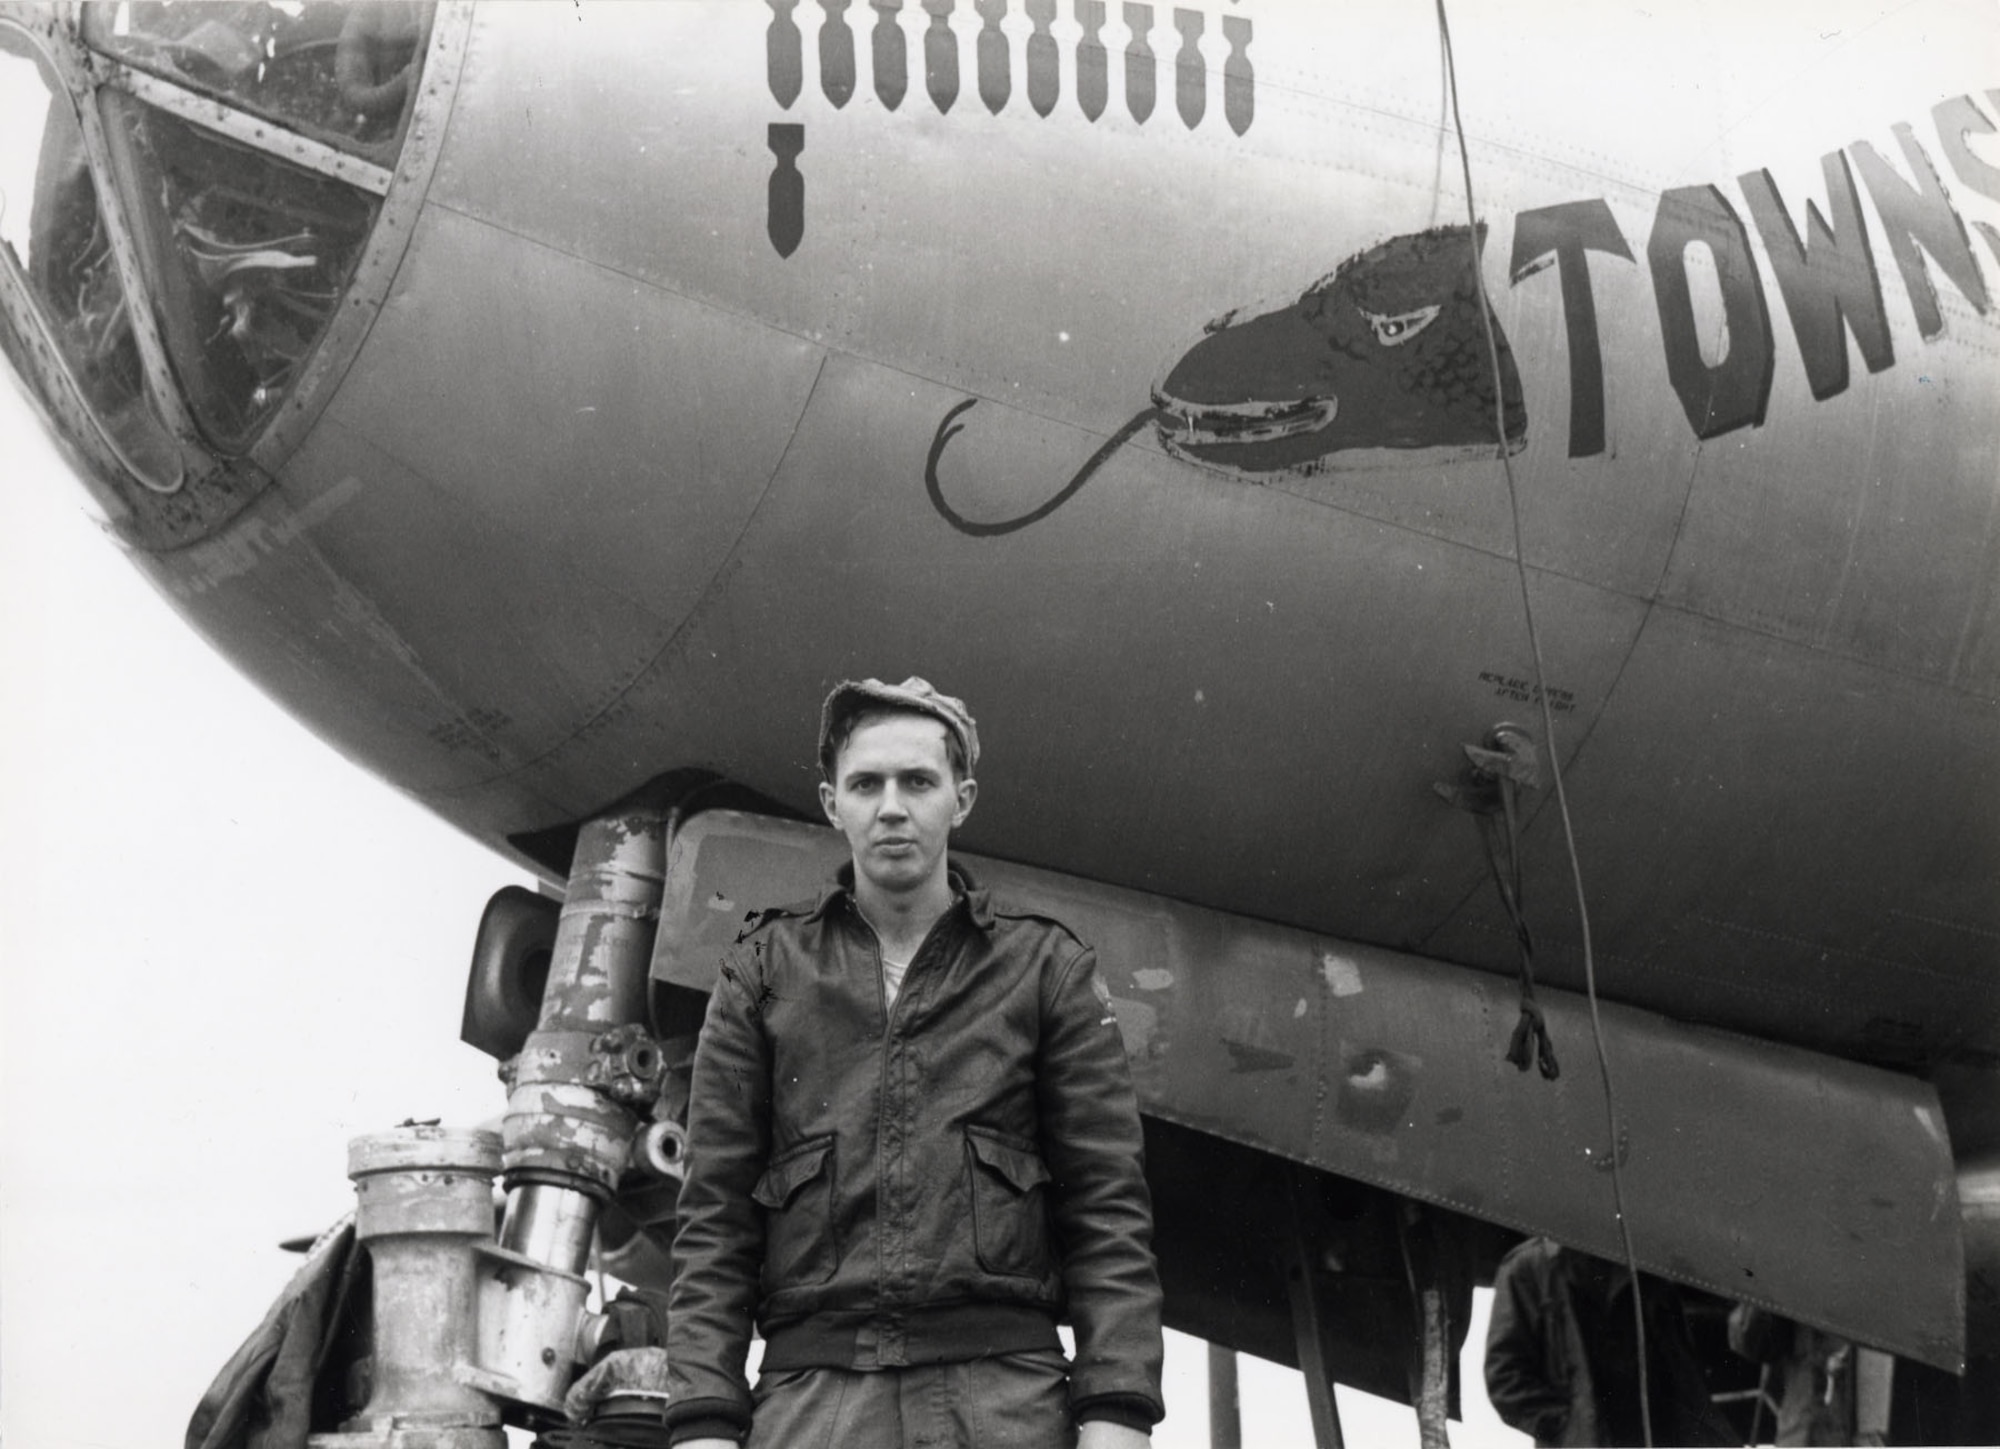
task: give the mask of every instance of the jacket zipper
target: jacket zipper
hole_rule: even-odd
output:
[[[896,1259],[899,1264],[906,1254],[903,1240],[908,1232],[903,1213],[902,1172],[907,1154],[907,1142],[901,1134],[892,1162],[878,1154],[891,1101],[890,1063],[895,1013],[901,1000],[908,996],[913,975],[940,931],[958,908],[960,898],[954,897],[952,904],[931,926],[906,965],[903,984],[894,1003],[888,999],[881,937],[854,906],[857,922],[869,934],[876,963],[876,984],[883,1017],[877,1133],[878,1147],[877,1181],[878,1207],[886,1228],[892,1223],[882,1198],[892,1190],[895,1207],[892,1236],[896,1244]],[[885,1303],[900,1302],[900,1295],[891,1291],[887,1283],[878,1282],[879,1300]],[[894,1276],[885,1255],[881,1271],[884,1277]]]

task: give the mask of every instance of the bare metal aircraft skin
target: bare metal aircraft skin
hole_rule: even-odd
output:
[[[192,624],[327,740],[480,839],[560,872],[567,829],[656,778],[719,779],[809,816],[816,701],[837,677],[924,673],[973,702],[991,777],[964,843],[985,855],[1335,939],[1511,974],[1516,944],[1473,822],[1438,793],[1499,722],[1543,735],[1503,467],[1510,465],[1605,998],[1692,1024],[1922,1076],[1942,1095],[1961,1168],[2000,1148],[1990,1101],[2000,1040],[2000,79],[1992,5],[1815,11],[1798,25],[1746,14],[1700,29],[1601,7],[1530,25],[1493,9],[1453,17],[1477,221],[1469,220],[1429,6],[1007,6],[442,6],[413,30],[426,60],[399,123],[289,151],[326,243],[250,242],[203,213],[201,138],[223,124],[175,91],[251,110],[213,36],[148,49],[82,22],[82,39],[127,66],[75,146],[123,201],[96,276],[142,278],[126,393],[92,374],[17,266],[6,288],[9,351],[136,560]],[[1559,823],[1542,790],[1524,829],[1525,891],[1546,981],[1580,989],[1583,966]],[[80,89],[75,30],[28,11],[50,75]]]

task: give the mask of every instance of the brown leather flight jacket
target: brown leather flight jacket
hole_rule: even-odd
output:
[[[1161,1306],[1137,1105],[1116,1020],[1090,950],[1055,920],[998,906],[954,864],[955,902],[914,956],[892,1009],[886,1004],[877,938],[851,902],[851,866],[817,903],[765,914],[726,955],[696,1050],[688,1122],[688,1171],[680,1193],[668,1345],[673,1437],[743,1432],[752,1410],[744,1369],[753,1312],[767,1342],[763,1368],[888,1368],[1054,1346],[1058,1316],[1075,1324],[1071,1403],[1077,1419],[1110,1418],[1144,1429],[1161,1418]]]

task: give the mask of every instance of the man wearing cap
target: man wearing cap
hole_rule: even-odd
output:
[[[671,1441],[698,1446],[897,1446],[1142,1449],[1162,1413],[1160,1300],[1137,1108],[1118,1029],[1090,950],[1057,921],[992,900],[947,853],[948,838],[974,806],[978,732],[964,704],[917,679],[840,683],[826,699],[820,724],[821,803],[852,855],[820,899],[762,915],[725,958],[696,1050],[689,1113],[689,1171],[680,1196],[667,1358]],[[766,1343],[755,1395],[744,1377],[753,1315]],[[1055,1329],[1061,1316],[1074,1323],[1076,1362],[1066,1367]]]

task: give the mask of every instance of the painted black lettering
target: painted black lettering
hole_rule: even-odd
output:
[[[1253,36],[1253,22],[1247,17],[1226,14],[1222,19],[1222,29],[1231,50],[1224,62],[1224,114],[1233,131],[1240,136],[1247,132],[1254,119],[1254,69],[1246,53]]]
[[[1974,223],[1976,229],[1985,241],[1996,262],[2000,264],[2000,229],[1996,229],[1993,225],[1984,221],[1978,221]]]
[[[1647,248],[1669,377],[1696,436],[1705,440],[1764,420],[1774,368],[1771,323],[1744,226],[1716,186],[1677,187],[1662,194]],[[1727,351],[1713,368],[1702,359],[1686,263],[1686,248],[1697,241],[1709,248],[1720,285],[1727,331]]]
[[[1893,129],[1916,184],[1907,183],[1869,143],[1860,140],[1849,147],[1880,218],[1909,295],[1921,335],[1928,339],[1943,331],[1943,318],[1924,258],[1926,252],[1980,314],[1989,310],[1987,293],[1962,220],[1951,205],[1935,169],[1907,124],[1897,124]]]
[[[1932,108],[1932,114],[1938,133],[1941,148],[1954,173],[1963,185],[1990,200],[2000,201],[2000,171],[1973,153],[1966,139],[1969,134],[1992,135],[1997,129],[1968,95],[1945,100]]]
[[[1148,37],[1152,26],[1153,10],[1151,5],[1124,3],[1121,13],[1130,33],[1125,59],[1125,85],[1128,110],[1134,119],[1142,124],[1150,117],[1156,102],[1155,58]]]
[[[819,33],[818,43],[822,90],[828,101],[838,110],[852,98],[856,83],[856,71],[854,37],[845,14],[852,0],[818,0],[824,16]]]
[[[804,180],[795,162],[805,146],[804,125],[796,123],[773,123],[768,128],[767,145],[777,159],[767,187],[767,233],[774,248],[781,257],[790,257],[801,242],[804,226]]]
[[[1747,173],[1739,178],[1749,209],[1763,240],[1791,321],[1813,398],[1823,401],[1847,388],[1849,372],[1846,332],[1850,327],[1869,372],[1878,373],[1893,364],[1894,355],[1883,301],[1856,189],[1844,155],[1834,151],[1821,159],[1831,221],[1824,218],[1811,198],[1806,201],[1806,236],[1802,240],[1768,170]]]
[[[1207,71],[1199,46],[1205,23],[1202,13],[1177,7],[1173,13],[1174,24],[1181,37],[1181,44],[1176,59],[1176,107],[1185,125],[1190,131],[1199,125],[1205,113]]]
[[[1006,12],[1006,0],[974,0],[974,8],[984,22],[976,40],[976,52],[979,94],[991,113],[998,114],[1006,105],[1011,93],[1011,62],[1008,40],[999,25]]]
[[[953,7],[953,0],[922,0],[923,9],[931,19],[924,38],[926,90],[940,114],[949,112],[959,94],[960,78],[957,40],[948,23]]]
[[[1095,122],[1106,109],[1108,90],[1108,57],[1100,34],[1107,15],[1104,0],[1075,0],[1074,16],[1084,32],[1076,50],[1076,89],[1079,106],[1088,119]]]
[[[871,38],[871,59],[875,93],[885,109],[894,112],[907,94],[908,76],[907,46],[899,18],[905,0],[869,0],[877,15]]]
[[[802,70],[801,35],[791,14],[799,0],[766,0],[774,14],[766,34],[767,66],[767,82],[774,100],[788,110],[802,91]]]
[[[1564,310],[1571,386],[1569,457],[1600,455],[1606,448],[1605,401],[1601,343],[1587,261],[1589,250],[1633,261],[1633,255],[1604,199],[1596,198],[1523,212],[1517,217],[1510,269],[1512,283],[1518,286],[1552,252],[1556,259]]]

